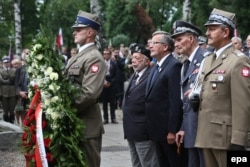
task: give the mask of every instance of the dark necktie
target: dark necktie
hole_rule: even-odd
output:
[[[27,82],[28,78],[27,74],[28,76],[27,72],[24,72],[23,81],[23,87],[24,91],[28,91],[28,80]]]
[[[187,61],[186,59],[183,65],[183,76],[186,76],[186,74],[188,70],[190,62],[187,58]]]
[[[136,74],[135,75],[131,82],[130,90],[136,86],[136,83],[139,76],[140,75]]]
[[[159,65],[157,64],[155,65],[153,70],[154,70],[150,81],[150,85],[152,85],[153,81],[154,83],[155,77],[159,71],[159,69],[158,71]]]
[[[217,55],[215,53],[211,56],[214,56],[212,58],[211,65],[213,65],[213,64],[216,60],[217,59]]]

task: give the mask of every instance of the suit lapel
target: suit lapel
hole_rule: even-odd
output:
[[[189,68],[186,74],[186,76],[183,76],[183,72],[182,72],[183,80],[182,78],[183,83],[187,80],[188,80],[190,76],[194,71],[196,69],[200,67],[202,56],[203,58],[203,53],[204,53],[201,48],[198,48],[197,52],[194,57],[192,61],[189,66]],[[182,70],[183,71],[183,67]]]
[[[150,80],[153,74],[153,70],[154,71],[152,68],[150,75],[149,73],[149,78],[147,84],[146,94],[148,95],[152,89],[155,84],[158,80],[162,74],[163,73],[165,73],[167,66],[173,56],[172,55],[171,53],[164,61],[160,67],[159,66],[159,71],[156,75],[154,80],[153,83],[150,84]]]
[[[134,73],[129,82],[128,89],[126,90],[126,94],[131,91],[137,86],[139,86],[142,82],[148,78],[148,73],[150,72],[150,68],[148,67],[143,74],[139,79],[139,81],[137,85],[132,88],[131,87],[133,81],[135,76],[135,73]]]

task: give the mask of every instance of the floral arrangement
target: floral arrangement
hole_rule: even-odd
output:
[[[50,44],[50,40],[46,37],[45,33],[40,33],[32,46],[31,51],[26,61],[28,74],[30,82],[28,96],[32,101],[25,117],[23,124],[24,132],[22,138],[22,149],[26,159],[26,167],[36,167],[38,162],[36,151],[37,146],[38,148],[37,139],[38,131],[37,126],[38,126],[36,114],[36,110],[40,107],[42,112],[41,121],[41,125],[43,141],[46,158],[45,159],[48,167],[73,167],[77,166],[86,167],[86,162],[85,155],[81,150],[81,146],[80,146],[84,139],[84,126],[82,120],[78,119],[76,109],[72,107],[72,99],[78,95],[79,89],[72,84],[70,82],[63,74],[64,65],[60,56],[55,53]]]

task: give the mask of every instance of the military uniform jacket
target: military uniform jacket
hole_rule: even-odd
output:
[[[124,98],[123,101],[123,108],[122,106],[123,114],[123,122],[124,134],[125,138],[130,140],[137,141],[143,141],[148,140],[148,137],[146,133],[146,124],[145,103],[145,92],[147,83],[147,79],[151,68],[148,67],[140,78],[138,84],[134,86],[132,86],[132,82],[134,82],[135,72],[131,77],[131,78],[129,82],[128,88],[125,92]]]
[[[208,56],[205,60],[201,73],[199,77],[199,81],[202,85],[200,97],[200,106],[198,118],[198,128],[195,146],[202,148],[224,149],[228,149],[231,144],[235,144],[245,146],[247,141],[247,137],[250,121],[250,105],[249,101],[250,97],[250,60],[242,53],[234,49],[232,45],[223,51],[216,60],[212,63],[213,56]]]
[[[79,117],[83,120],[84,125],[86,126],[85,133],[84,133],[86,138],[92,138],[100,136],[104,132],[99,104],[98,105],[97,100],[101,94],[104,82],[104,78],[106,73],[106,66],[104,60],[102,56],[95,45],[91,45],[83,50],[73,57],[70,62],[66,65],[65,73],[70,79],[74,84],[80,87],[82,91],[81,96],[74,101],[74,105],[77,109]]]
[[[192,107],[191,106],[187,97],[184,97],[184,93],[192,88],[194,84],[196,78],[199,71],[200,65],[204,57],[204,50],[199,47],[196,52],[192,60],[189,65],[188,71],[187,72],[185,76],[182,71],[181,84],[182,88],[183,104],[183,120],[181,130],[185,131],[184,140],[184,146],[187,148],[192,148],[194,147],[197,129],[198,113],[193,111]],[[183,72],[183,68],[182,66],[182,70]]]
[[[1,96],[6,97],[11,97],[16,96],[15,78],[15,69],[9,68],[8,70],[3,68],[1,68],[0,71],[0,92]]]

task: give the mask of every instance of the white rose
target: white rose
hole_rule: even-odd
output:
[[[58,76],[59,77],[57,73],[54,72],[50,74],[50,79],[53,80],[58,80]]]
[[[43,59],[43,55],[41,54],[39,54],[35,57],[39,60],[42,60]]]
[[[45,98],[47,99],[44,99],[44,102],[45,106],[49,106],[51,101],[49,98]]]
[[[54,86],[53,85],[49,85],[49,89],[53,91],[54,91]]]
[[[59,99],[59,97],[57,96],[53,96],[55,97],[52,97],[51,101],[56,103]]]
[[[53,68],[52,67],[48,67],[45,72],[44,74],[47,76],[48,76],[53,72]]]
[[[35,45],[34,45],[33,49],[35,52],[43,46],[41,44],[37,44]]]
[[[51,115],[53,112],[54,111],[50,108],[48,108],[44,111],[48,114]]]
[[[59,118],[59,116],[57,112],[53,112],[51,113],[51,117],[53,120],[57,120],[55,119]]]

